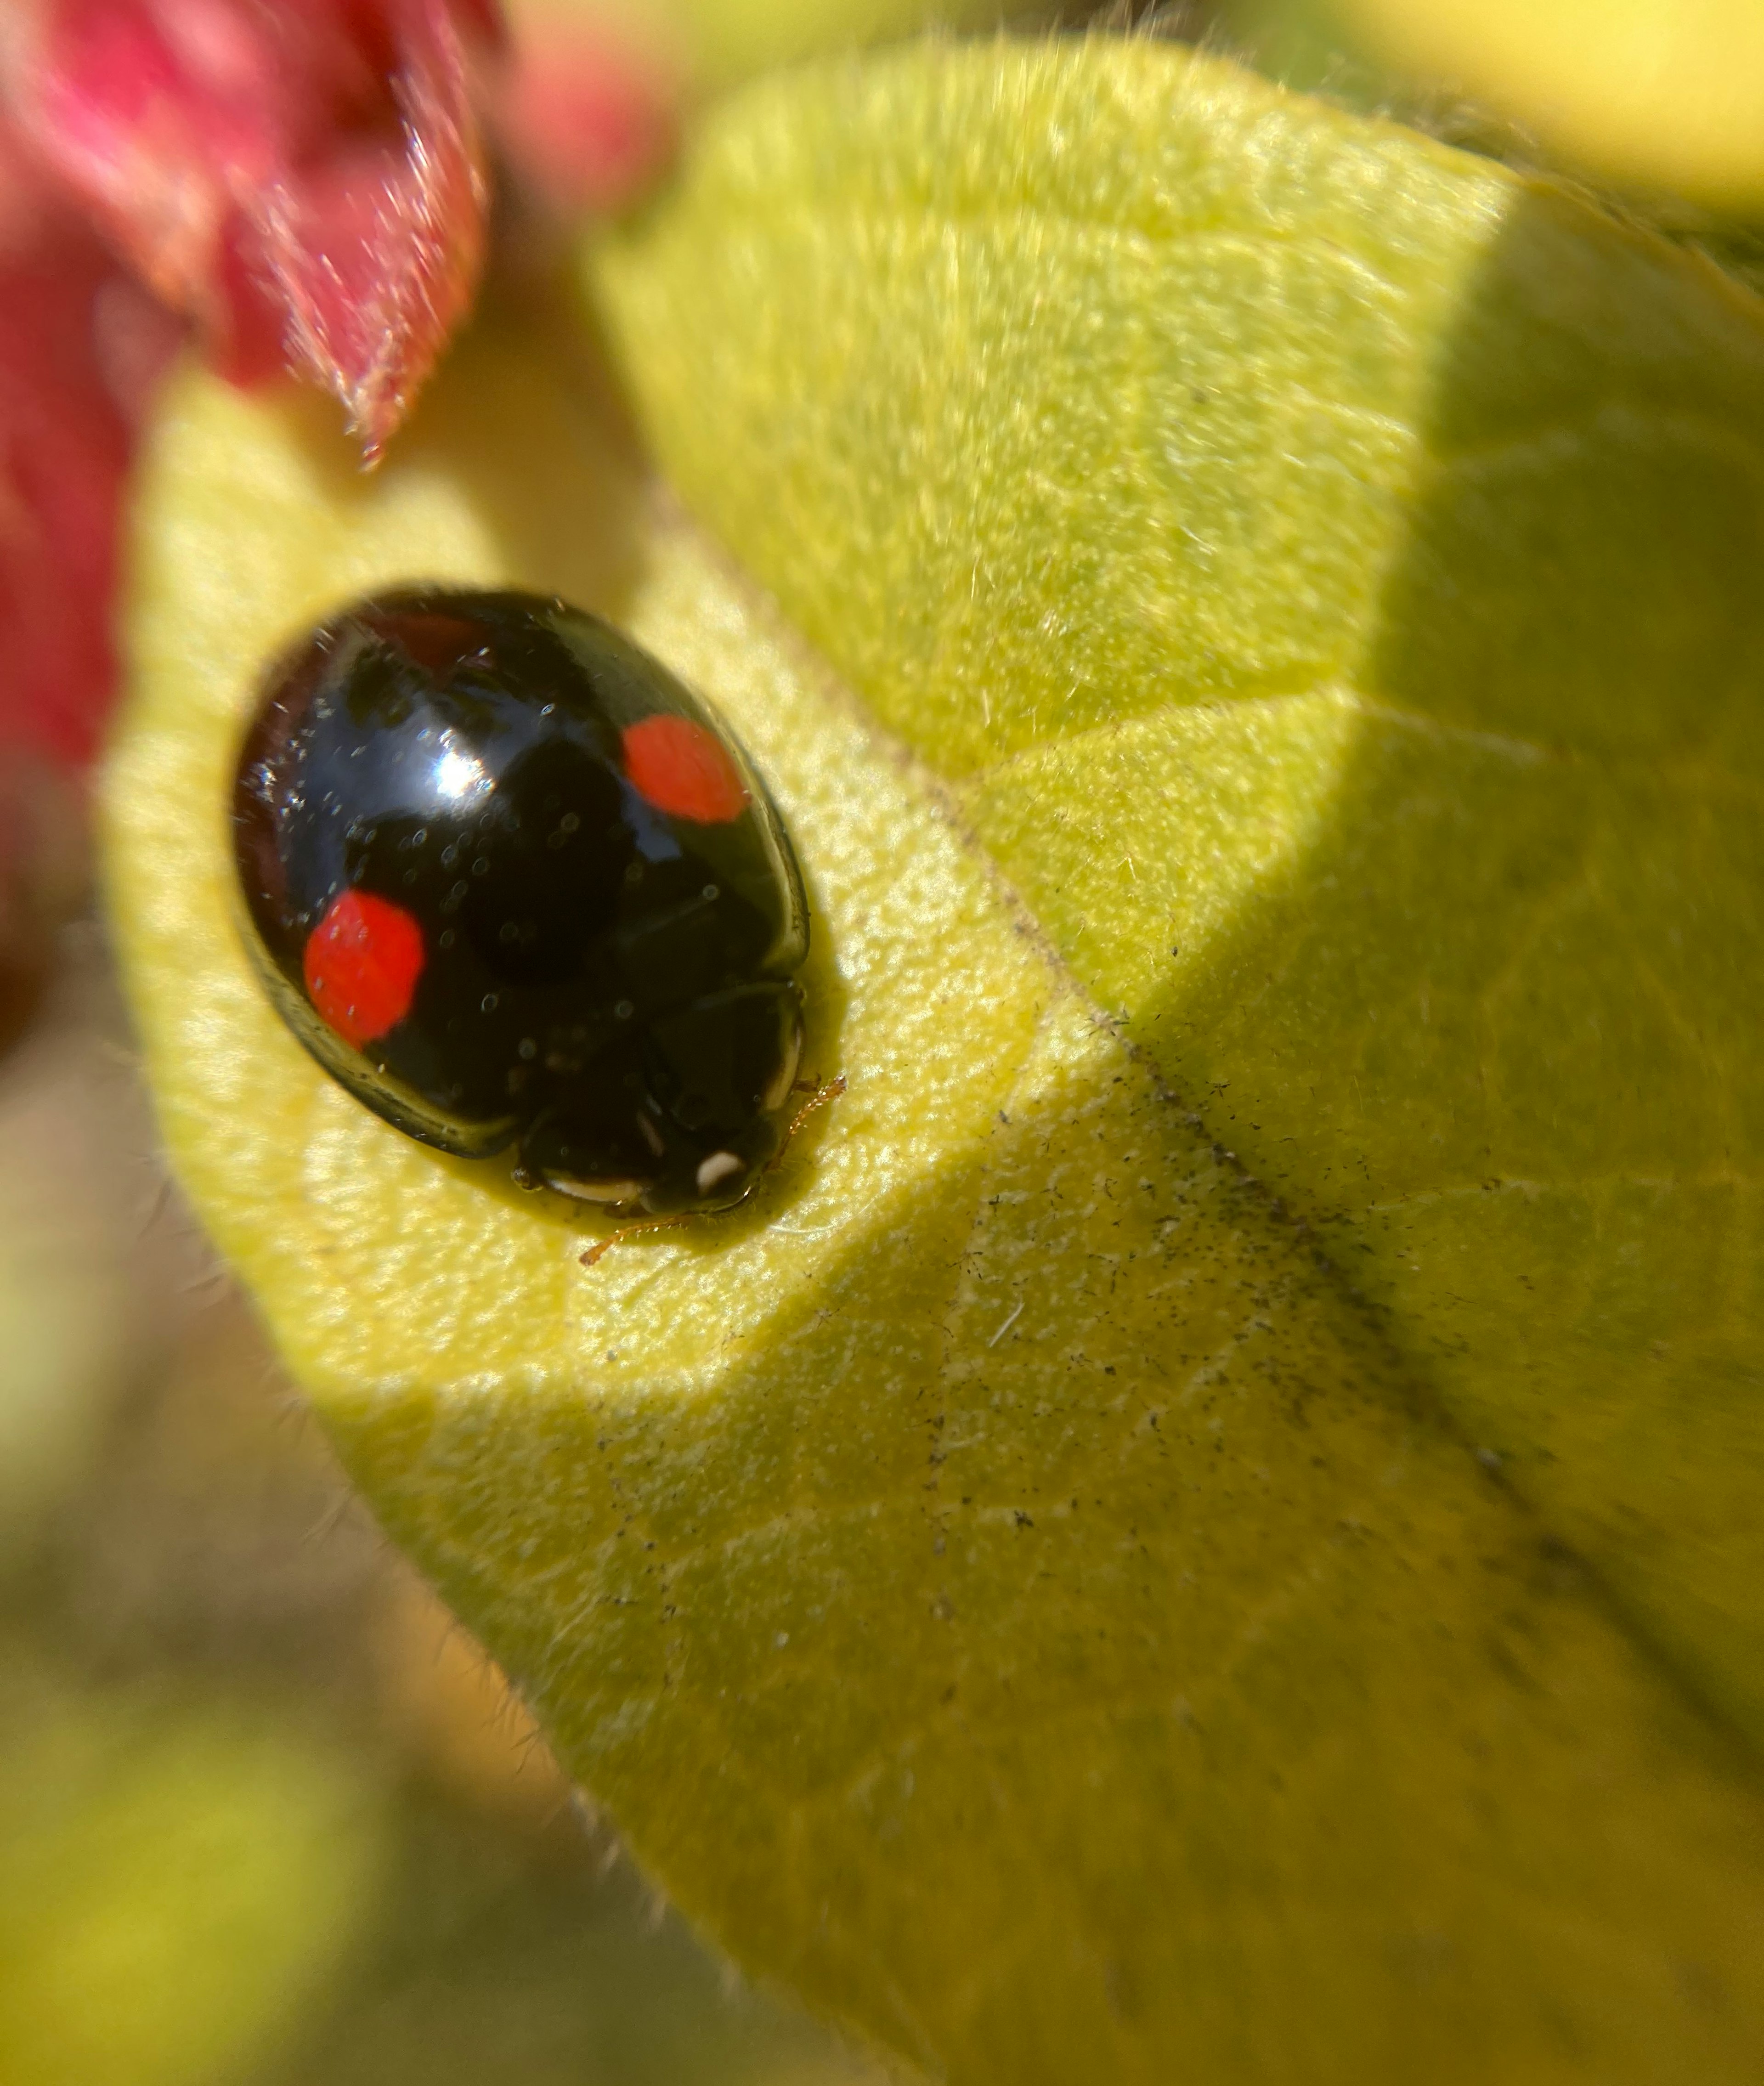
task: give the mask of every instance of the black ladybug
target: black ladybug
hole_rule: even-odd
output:
[[[599,619],[554,598],[415,586],[361,601],[304,637],[274,666],[238,760],[233,801],[234,841],[249,946],[283,1015],[312,1054],[371,1109],[412,1136],[460,1156],[485,1156],[517,1142],[523,1176],[583,1199],[660,1214],[726,1208],[743,1198],[781,1142],[776,1118],[795,1082],[803,1037],[799,970],[809,941],[802,880],[782,823],[749,760],[713,713],[658,662]]]

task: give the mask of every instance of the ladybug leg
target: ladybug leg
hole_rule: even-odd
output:
[[[592,1268],[616,1246],[633,1237],[691,1222],[700,1212],[688,1211],[622,1225],[579,1256],[580,1264],[585,1268]]]
[[[807,1118],[821,1107],[846,1092],[847,1082],[843,1073],[816,1088],[809,1082],[798,1082],[791,1091],[809,1091],[811,1097],[799,1107],[786,1129],[778,1149],[765,1169],[767,1173],[775,1172],[781,1164],[793,1139]]]

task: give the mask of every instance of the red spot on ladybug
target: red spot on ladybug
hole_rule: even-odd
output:
[[[394,904],[369,893],[348,889],[336,899],[306,943],[302,967],[309,999],[326,1025],[356,1049],[387,1033],[407,1014],[426,959],[421,930],[411,915]]]
[[[664,713],[651,715],[624,730],[622,741],[626,770],[631,783],[652,806],[671,815],[701,824],[729,823],[741,815],[749,801],[748,793],[727,749],[714,733],[687,717]]]

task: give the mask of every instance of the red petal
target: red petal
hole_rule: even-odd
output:
[[[681,83],[661,60],[598,25],[547,9],[518,15],[513,59],[501,85],[496,103],[497,128],[502,147],[520,173],[561,208],[613,211],[633,202],[663,170],[675,147]]]
[[[118,509],[133,446],[133,425],[174,342],[168,321],[127,278],[84,224],[33,189],[0,143],[0,762],[32,756],[82,764],[93,751],[114,679],[111,618]]]
[[[471,89],[471,58],[496,22],[488,0],[33,0],[15,12],[6,57],[9,93],[36,148],[163,297],[203,321],[229,374],[251,377],[283,356],[340,397],[371,455],[383,445],[471,299],[482,256],[485,193]]]
[[[246,205],[267,274],[288,317],[288,347],[295,359],[343,401],[369,459],[377,457],[473,297],[483,256],[486,193],[465,50],[447,0],[405,0],[384,10],[399,54],[389,77],[393,107],[352,126],[337,126],[305,162],[254,190]]]
[[[82,883],[79,770],[94,751],[113,691],[113,610],[120,507],[134,433],[156,379],[176,343],[176,325],[121,270],[89,228],[23,168],[0,131],[0,1049],[11,1041],[49,969],[55,926],[77,900]]]

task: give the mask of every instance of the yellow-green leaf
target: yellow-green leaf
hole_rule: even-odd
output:
[[[1763,312],[1708,270],[1549,190],[1388,128],[1344,123],[1174,55],[1101,45],[1064,60],[902,66],[752,95],[701,148],[684,197],[611,271],[633,374],[674,479],[884,717],[948,777],[965,814],[1073,967],[1249,1171],[1321,1232],[1346,1281],[1376,1305],[1410,1369],[1621,1592],[1629,1613],[1711,1695],[1764,1739],[1764,1323],[1759,1284],[1764,937]]]
[[[643,486],[584,378],[533,326],[488,325],[456,355],[389,466],[365,483],[308,412],[185,379],[157,429],[138,523],[133,696],[108,777],[109,891],[168,1141],[184,1178],[383,1515],[532,1697],[562,1751],[665,1887],[744,1963],[956,2081],[1743,2080],[1764,2040],[1764,1823],[1752,1765],[1527,1496],[1496,1480],[1439,1413],[1447,1383],[1318,1252],[1316,1221],[1270,1197],[1232,1062],[1171,1096],[1149,1007],[1180,1027],[1280,902],[1297,905],[1366,787],[1367,747],[1444,750],[1420,803],[1458,800],[1505,865],[1516,831],[1547,860],[1574,815],[1511,774],[1597,790],[1615,752],[1515,753],[1518,728],[1427,715],[1356,675],[1430,478],[1425,414],[1520,191],[1486,171],[1151,44],[984,49],[803,76],[735,109],[617,282],[626,349],[680,482],[933,773],[903,756],[722,554]],[[259,662],[295,626],[359,588],[418,575],[555,587],[618,618],[724,706],[773,780],[803,854],[816,914],[812,1061],[851,1087],[739,1217],[625,1247],[585,1275],[575,1230],[368,1118],[283,1032],[237,946],[228,888],[225,782]],[[1739,355],[1752,321],[1649,249],[1625,247],[1605,326],[1648,307],[1660,357]],[[1581,364],[1507,360],[1498,326],[1480,381],[1542,419]],[[1560,294],[1607,280],[1599,228],[1543,204]],[[1321,990],[1314,1069],[1350,1095],[1377,1061]],[[1357,920],[1397,978],[1424,929],[1315,885],[1319,917]],[[1240,1051],[1277,1102],[1293,1028],[1276,986]],[[1362,1169],[1401,1140],[1358,1099],[1323,1118]],[[1434,874],[1425,819],[1409,814],[1415,874]]]

